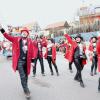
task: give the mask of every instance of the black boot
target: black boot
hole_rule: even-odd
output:
[[[57,76],[59,76],[59,72],[57,72]]]
[[[81,81],[80,84],[80,86],[84,88],[85,87],[83,81]]]
[[[45,73],[42,73],[42,76],[46,76]]]
[[[32,77],[35,77],[37,75],[35,74],[34,73]]]
[[[90,75],[93,76],[93,72],[91,72]]]
[[[74,80],[80,82],[79,78],[79,74],[77,72],[74,78]]]
[[[99,77],[99,81],[98,84],[99,82],[98,88],[98,92],[100,92],[100,79]]]
[[[70,70],[70,73],[73,73],[73,70]]]
[[[24,92],[26,99],[28,99],[29,100],[31,96],[30,97],[30,92],[28,88],[26,89],[28,90],[24,91]]]
[[[97,72],[95,70],[94,75],[97,75]]]
[[[51,73],[52,77],[54,74],[52,71]]]

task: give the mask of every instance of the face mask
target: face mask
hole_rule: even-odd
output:
[[[94,44],[95,42],[96,44],[96,40],[95,39],[92,40]]]
[[[27,35],[22,33],[21,37],[22,36],[24,38],[28,37],[27,36]]]
[[[93,43],[96,43],[96,41],[93,41]]]

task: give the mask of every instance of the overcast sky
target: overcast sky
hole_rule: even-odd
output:
[[[44,27],[49,24],[54,22],[66,20],[69,21],[73,20],[77,10],[82,4],[82,2],[83,0],[0,0],[0,23],[4,24],[19,25],[25,24],[33,21],[38,21],[38,22],[41,27]],[[100,5],[100,0],[85,0],[83,1],[86,1],[86,4],[94,4],[92,3],[99,5]]]

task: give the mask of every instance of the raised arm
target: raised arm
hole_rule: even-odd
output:
[[[64,35],[70,44],[74,46],[75,49],[77,47],[77,43],[71,39],[71,37],[67,34]]]
[[[11,36],[7,33],[5,31],[0,24],[0,30],[2,34],[3,34],[5,38],[12,42],[16,39],[12,36]]]
[[[64,35],[70,44],[74,44],[72,43],[74,42],[68,34],[66,34]]]

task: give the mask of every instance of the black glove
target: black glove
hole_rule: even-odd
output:
[[[6,32],[5,31],[3,28],[1,29],[0,30],[2,34]]]

